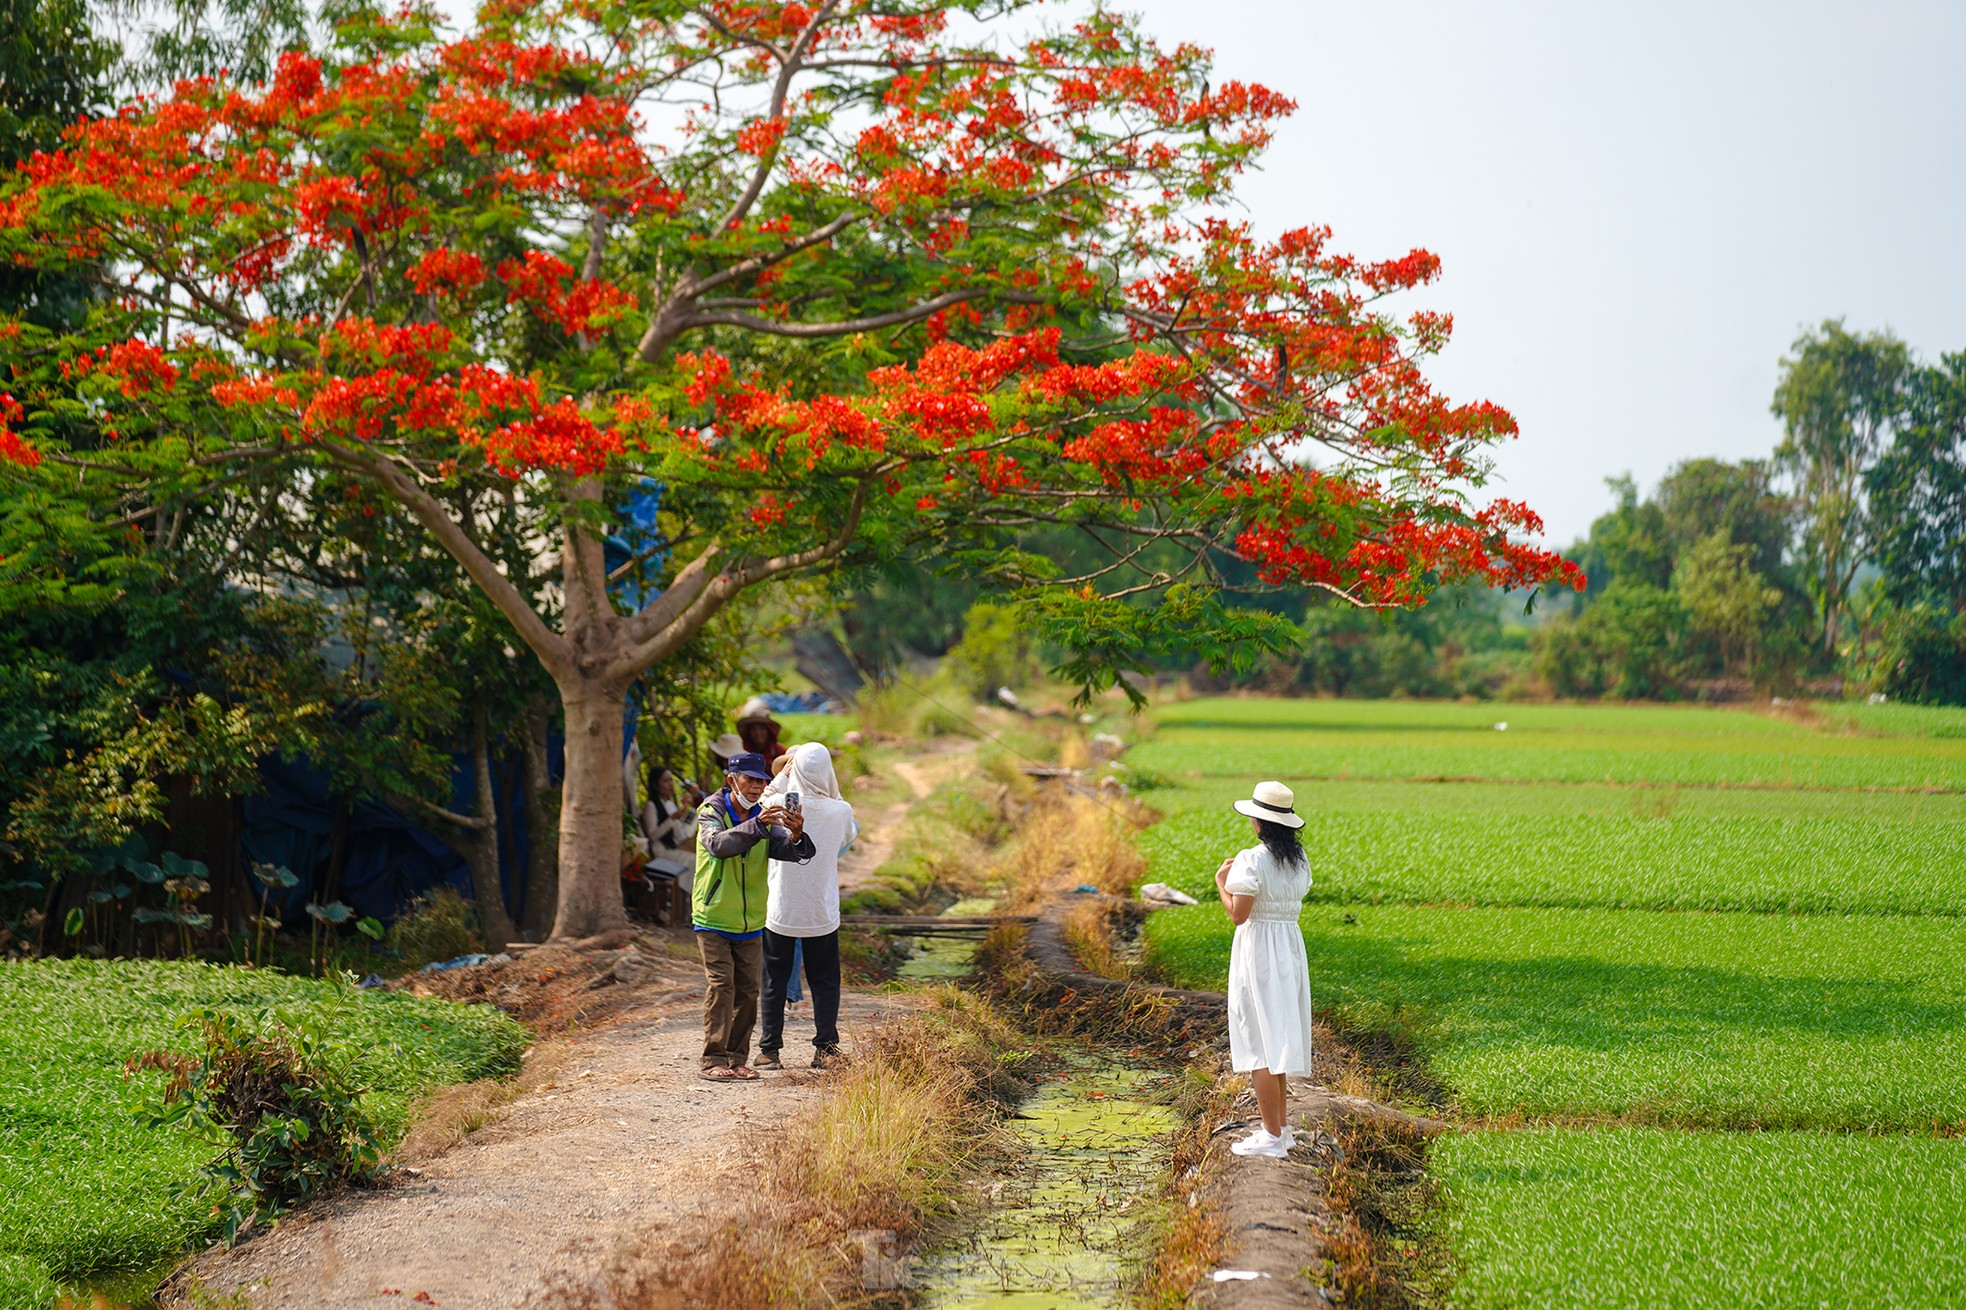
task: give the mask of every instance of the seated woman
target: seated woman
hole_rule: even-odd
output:
[[[696,820],[695,810],[679,792],[679,783],[672,769],[657,763],[650,763],[647,776],[647,800],[639,815],[639,826],[649,848],[648,868],[674,877],[686,891],[692,883]]]

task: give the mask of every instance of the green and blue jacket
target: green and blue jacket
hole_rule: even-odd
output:
[[[748,940],[760,936],[764,930],[768,895],[768,864],[771,859],[804,863],[815,856],[814,844],[805,833],[793,841],[788,830],[762,823],[760,806],[743,807],[725,787],[697,808],[695,877],[692,892],[692,917],[694,930],[714,932],[731,940]]]

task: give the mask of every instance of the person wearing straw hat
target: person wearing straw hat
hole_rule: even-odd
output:
[[[742,739],[744,750],[761,755],[770,766],[786,754],[786,748],[780,741],[782,726],[774,719],[769,705],[762,696],[752,696],[740,707],[736,717],[737,735]]]
[[[1263,1123],[1230,1149],[1245,1156],[1286,1157],[1294,1139],[1285,1119],[1288,1076],[1309,1076],[1312,1068],[1312,1022],[1307,957],[1299,921],[1300,909],[1312,879],[1299,834],[1304,822],[1295,812],[1293,791],[1277,781],[1256,784],[1251,798],[1234,802],[1234,810],[1250,819],[1259,843],[1224,860],[1216,872],[1217,894],[1234,927],[1228,979],[1228,1019],[1232,1069],[1250,1074]]]

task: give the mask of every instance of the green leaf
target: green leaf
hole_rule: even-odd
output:
[[[64,922],[65,935],[72,937],[80,933],[84,924],[84,911],[79,907],[74,907],[69,910]]]
[[[255,862],[251,868],[252,876],[268,888],[290,889],[298,885],[299,877],[283,866]]]

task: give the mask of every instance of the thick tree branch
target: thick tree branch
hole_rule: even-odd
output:
[[[456,522],[441,503],[395,463],[385,458],[332,443],[323,443],[331,458],[374,479],[424,526],[499,609],[547,669],[556,676],[567,669],[569,652],[565,638],[551,630],[516,586],[500,570],[495,562]]]
[[[827,562],[843,554],[855,540],[869,494],[870,481],[863,479],[856,487],[839,531],[825,541],[804,551],[747,562],[712,575],[707,566],[692,579],[691,593],[685,597],[678,592],[683,579],[631,622],[631,645],[615,672],[630,679],[693,637],[723,606],[748,587],[770,579]],[[706,556],[700,556],[690,567],[702,564]]]
[[[838,7],[839,0],[827,0],[813,14],[788,51],[781,55],[781,67],[771,95],[768,118],[774,120],[782,118],[793,80],[800,68],[802,58],[811,45],[822,25]],[[743,220],[761,195],[780,154],[779,142],[774,142],[761,156],[745,189],[718,221],[713,231],[724,232]]]
[[[1019,298],[991,288],[968,288],[945,294],[896,311],[857,319],[822,323],[787,322],[736,312],[714,312],[691,314],[683,325],[684,329],[706,326],[735,326],[771,335],[800,339],[815,339],[884,329],[914,323],[950,307],[984,297],[1013,301]]]

